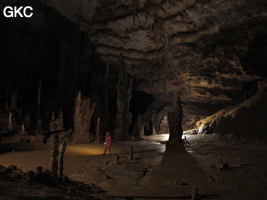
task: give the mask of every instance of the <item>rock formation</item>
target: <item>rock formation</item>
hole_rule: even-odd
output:
[[[169,132],[170,133],[169,138],[169,144],[176,144],[182,142],[183,129],[182,128],[182,120],[183,114],[182,107],[180,99],[180,96],[177,92],[174,97],[174,111],[169,113],[168,114]]]
[[[31,114],[31,119],[41,118],[46,125],[44,110],[52,111],[63,107],[64,113],[64,127],[73,128],[73,121],[75,98],[80,88],[89,97],[94,92],[103,97],[107,94],[106,102],[99,102],[99,108],[108,106],[110,128],[115,130],[116,120],[120,131],[115,137],[122,139],[128,134],[123,121],[131,116],[115,120],[117,113],[128,112],[132,114],[132,122],[140,113],[142,118],[142,124],[147,127],[152,120],[153,124],[148,132],[152,132],[153,125],[157,133],[161,116],[166,115],[173,110],[172,99],[172,94],[179,90],[183,107],[183,128],[188,129],[194,127],[197,121],[224,108],[237,104],[255,95],[258,90],[262,90],[262,83],[258,82],[266,78],[267,28],[266,22],[267,8],[267,2],[263,0],[239,0],[235,1],[213,0],[183,0],[177,1],[169,0],[99,1],[95,0],[87,1],[68,0],[64,1],[52,0],[15,0],[11,3],[23,2],[34,6],[35,16],[34,20],[14,19],[11,24],[9,19],[1,18],[0,23],[2,32],[0,39],[3,51],[1,57],[3,72],[1,76],[1,91],[6,94],[6,98],[2,101],[2,105],[11,102],[13,108],[22,106],[22,112]],[[132,108],[128,111],[122,111],[117,104],[117,81],[122,59],[128,76],[133,78],[132,98],[143,98],[142,105],[137,109]],[[1,9],[12,1],[7,0],[0,3]],[[38,82],[42,83],[42,94],[38,94]],[[19,49],[24,53],[18,54],[13,49]],[[105,76],[108,64],[108,82]]]
[[[95,103],[91,104],[91,100],[90,98],[82,97],[81,92],[80,90],[76,98],[75,112],[74,119],[74,133],[72,137],[72,142],[79,142],[81,143],[92,142],[93,138],[92,133],[90,133],[91,119],[94,112],[95,107]]]

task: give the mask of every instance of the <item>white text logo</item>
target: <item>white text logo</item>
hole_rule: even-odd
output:
[[[8,18],[13,17],[23,17],[30,18],[33,14],[33,8],[30,6],[23,7],[23,6],[18,7],[14,6],[15,7],[7,6],[6,6],[3,11],[4,16]]]

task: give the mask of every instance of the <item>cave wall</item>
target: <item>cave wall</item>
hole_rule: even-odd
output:
[[[141,98],[145,108],[138,108],[139,101],[131,101],[130,110],[133,114],[133,121],[141,113],[143,124],[151,129],[158,126],[157,121],[173,109],[172,102],[173,93],[180,92],[183,109],[183,126],[187,128],[194,127],[195,122],[223,108],[239,103],[248,98],[252,97],[257,91],[257,81],[266,78],[266,67],[267,5],[266,1],[260,0],[255,1],[247,0],[230,1],[218,0],[183,0],[179,1],[167,0],[126,1],[122,0],[114,1],[84,1],[68,0],[64,1],[50,0],[26,1],[7,0],[0,2],[1,9],[6,5],[34,5],[34,17],[26,20],[18,18],[8,19],[1,17],[0,25],[4,30],[1,34],[1,52],[2,74],[1,94],[5,94],[5,98],[1,98],[1,105],[5,104],[6,99],[18,88],[19,105],[24,106],[23,112],[32,112],[33,118],[36,111],[35,105],[37,100],[38,82],[42,81],[42,94],[41,113],[43,118],[49,120],[49,112],[63,107],[64,119],[69,129],[72,125],[73,108],[75,96],[80,88],[86,96],[95,96],[99,103],[93,121],[104,114],[105,91],[108,87],[110,121],[110,127],[115,127],[115,115],[117,111],[116,98],[117,79],[121,60],[125,63],[127,74],[133,78],[133,99]],[[111,67],[108,81],[105,74],[107,64]]]
[[[23,115],[30,114],[33,124],[37,124],[37,105],[39,82],[41,82],[41,90],[40,117],[43,121],[43,125],[48,128],[47,124],[50,120],[52,111],[56,112],[54,113],[56,118],[61,107],[63,110],[64,124],[65,129],[73,128],[73,120],[75,99],[80,89],[86,97],[100,96],[102,97],[94,100],[98,102],[99,110],[103,102],[102,96],[106,85],[105,81],[105,64],[95,51],[95,48],[82,31],[78,29],[77,25],[67,19],[52,8],[39,3],[35,1],[21,1],[7,2],[9,1],[0,3],[1,10],[5,5],[31,5],[34,10],[34,18],[5,18],[1,15],[0,22],[1,31],[0,38],[1,51],[0,55],[1,71],[0,76],[1,109],[5,109],[5,105],[7,100],[10,107],[12,93],[16,91],[18,95],[17,108],[22,110]],[[111,75],[111,81],[117,77],[112,70]],[[116,101],[114,95],[111,95],[110,102]],[[100,110],[96,112],[98,116],[102,115],[103,111]],[[115,90],[114,85],[110,84],[111,90]]]

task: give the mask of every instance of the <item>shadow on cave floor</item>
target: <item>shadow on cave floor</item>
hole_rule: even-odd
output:
[[[112,196],[122,200],[122,197],[136,197],[136,199],[154,199],[170,199],[174,197],[190,197],[194,187],[198,188],[198,192],[202,199],[254,199],[263,200],[267,196],[267,192],[264,187],[267,183],[267,161],[265,161],[267,153],[267,146],[259,140],[251,141],[229,135],[225,136],[219,136],[215,134],[203,136],[188,135],[187,139],[190,143],[188,147],[178,146],[168,147],[165,150],[165,145],[160,143],[157,138],[153,140],[154,136],[142,141],[135,141],[115,142],[112,146],[112,156],[102,156],[103,150],[103,144],[68,144],[66,152],[64,170],[66,175],[73,180],[82,181],[86,183],[94,183],[107,192],[107,197]],[[50,147],[46,146],[48,148],[31,151],[23,151],[0,154],[0,164],[8,166],[12,163],[25,171],[30,170],[35,170],[37,166],[42,166],[47,169],[50,158]],[[219,171],[216,167],[217,156],[222,156],[224,163],[237,165],[237,167]],[[128,159],[129,145],[134,146],[134,156],[132,161]],[[118,165],[114,163],[115,155],[120,154],[120,160]]]
[[[207,198],[211,198],[213,199],[218,196],[218,194],[212,183],[205,179],[206,175],[204,171],[199,164],[195,160],[186,150],[182,145],[177,146],[167,146],[161,162],[159,166],[155,168],[154,174],[148,179],[143,179],[139,185],[140,186],[146,186],[144,190],[141,193],[143,192],[143,196],[149,197],[153,197],[161,199],[169,199],[175,196],[179,199],[190,199],[192,194],[193,188],[198,188],[199,195],[202,195],[203,199]]]
[[[255,137],[252,139],[247,137],[230,134],[214,134],[203,136],[195,135],[188,135],[187,138],[190,144],[186,149],[199,164],[205,172],[210,182],[212,182],[219,193],[221,199],[266,199],[267,193],[264,187],[267,183],[267,163],[265,158],[267,154],[267,148],[266,141],[260,137]],[[221,157],[225,167],[223,170],[218,170],[216,163],[217,163],[218,157]]]

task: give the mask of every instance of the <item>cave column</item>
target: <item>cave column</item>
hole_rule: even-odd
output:
[[[122,140],[126,138],[125,122],[126,110],[126,97],[125,88],[127,88],[127,78],[126,71],[124,67],[121,68],[119,75],[117,89],[117,109],[116,122],[115,139],[118,140]]]
[[[127,104],[126,113],[127,111],[126,118],[126,134],[128,134],[130,130],[130,127],[132,123],[132,114],[133,113],[129,112],[130,103],[132,96],[132,88],[133,78],[129,78],[127,82]]]
[[[126,139],[127,135],[126,125],[127,123],[128,105],[128,97],[127,78],[127,74],[126,70],[125,65],[122,61],[121,64],[119,72],[117,88],[117,111],[116,120],[115,139],[118,140],[122,140]]]
[[[106,64],[106,81],[105,96],[105,128],[108,128],[109,122],[109,117],[108,113],[109,109],[109,89],[108,91],[109,83],[109,64]]]
[[[181,122],[182,124],[182,117],[183,115],[181,103],[180,99],[180,95],[176,93],[174,99],[174,111],[169,113],[168,114],[169,131],[170,133],[169,140],[169,144],[176,144],[181,142],[182,140],[182,136],[183,132]]]

